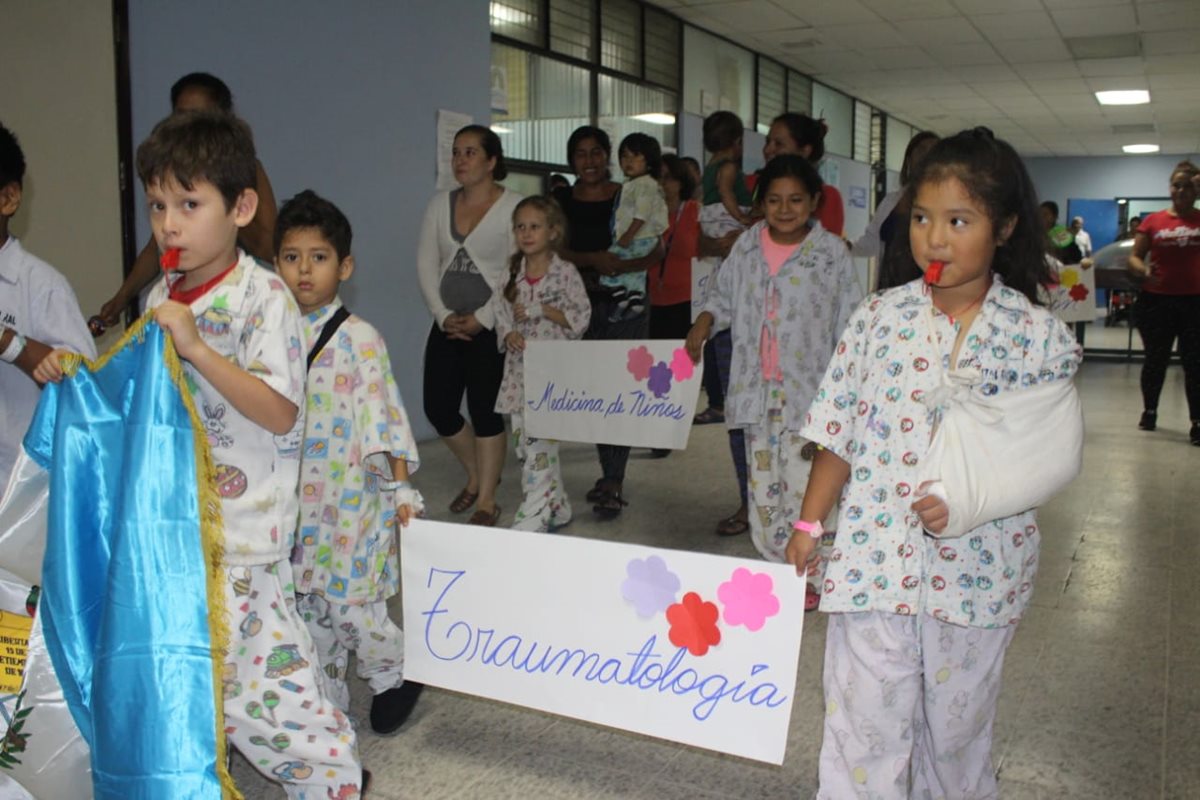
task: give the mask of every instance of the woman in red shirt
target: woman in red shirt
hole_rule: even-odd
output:
[[[1132,254],[1127,262],[1130,272],[1144,281],[1135,308],[1135,319],[1144,344],[1145,356],[1141,377],[1144,408],[1138,427],[1150,431],[1156,428],[1158,402],[1174,342],[1178,338],[1191,424],[1189,437],[1193,445],[1200,446],[1200,213],[1194,207],[1197,197],[1196,179],[1200,171],[1191,161],[1183,161],[1173,170],[1170,183],[1171,208],[1148,215],[1138,227]]]
[[[787,112],[773,119],[763,146],[764,165],[777,155],[792,154],[801,156],[817,167],[824,157],[825,151],[824,139],[828,130],[824,120],[817,120],[803,114]],[[844,235],[844,206],[842,197],[836,187],[827,182],[822,186],[820,203],[816,213],[816,218],[826,230],[840,237]],[[747,178],[747,182],[757,201],[757,185],[758,173]]]

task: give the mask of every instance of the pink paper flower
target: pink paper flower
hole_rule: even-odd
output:
[[[670,367],[674,378],[676,382],[687,380],[693,376],[694,372],[694,365],[685,348],[678,348],[674,351]]]
[[[720,642],[721,636],[717,623],[719,612],[715,604],[705,601],[696,592],[687,592],[681,602],[669,606],[666,613],[670,624],[669,639],[677,647],[686,647],[693,656],[704,656],[710,648]]]
[[[627,369],[638,382],[645,381],[654,363],[653,357],[648,350],[646,346],[643,345],[628,351]]]
[[[773,582],[771,576],[765,573],[754,573],[743,566],[735,570],[730,580],[720,585],[717,592],[718,598],[724,606],[724,621],[730,625],[743,625],[754,633],[762,628],[767,618],[776,615],[780,609],[780,602],[773,592]]]

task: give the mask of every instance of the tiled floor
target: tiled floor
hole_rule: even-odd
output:
[[[1200,530],[1191,503],[1200,490],[1200,449],[1187,445],[1187,418],[1179,369],[1171,368],[1155,433],[1139,432],[1135,425],[1140,408],[1137,365],[1086,364],[1079,379],[1088,423],[1083,475],[1040,513],[1045,539],[1033,610],[1019,628],[1006,660],[994,755],[1005,800],[1200,798]],[[808,798],[814,790],[822,705],[820,679],[825,620],[816,613],[806,623],[787,759],[777,768],[434,689],[427,689],[410,723],[393,739],[362,733],[362,757],[375,776],[371,800],[407,798],[718,798]],[[585,514],[562,533],[751,557],[754,551],[746,538],[719,540],[712,533],[713,522],[737,505],[725,437],[720,426],[695,427],[689,449],[658,462],[635,450],[626,484],[631,505],[617,523],[598,523]],[[435,442],[424,445],[418,481],[433,510],[444,509],[462,480],[446,448]],[[568,489],[579,500],[598,474],[593,449],[587,445],[564,446],[563,460]],[[235,774],[249,799],[283,797],[237,756]],[[507,519],[518,503],[519,466],[510,460],[500,492]],[[364,719],[370,696],[365,683],[354,683],[355,713]]]

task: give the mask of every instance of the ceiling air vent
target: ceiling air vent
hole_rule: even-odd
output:
[[[1064,38],[1064,41],[1075,59],[1099,59],[1132,57],[1139,56],[1142,52],[1140,35],[1135,33],[1126,34]]]

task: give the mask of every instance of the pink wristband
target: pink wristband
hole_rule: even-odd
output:
[[[794,523],[793,529],[807,533],[812,539],[821,539],[824,533],[822,522],[818,521],[810,522],[801,520]]]

